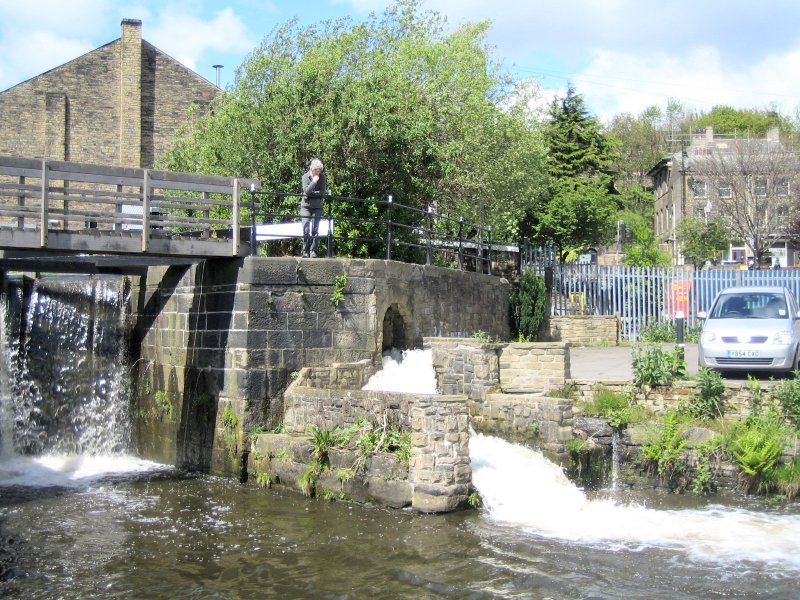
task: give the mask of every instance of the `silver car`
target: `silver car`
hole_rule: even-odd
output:
[[[787,372],[798,369],[798,348],[800,344],[800,318],[797,301],[792,293],[784,287],[737,287],[725,289],[716,296],[708,313],[697,314],[704,320],[699,347],[699,366],[718,370],[777,371]]]

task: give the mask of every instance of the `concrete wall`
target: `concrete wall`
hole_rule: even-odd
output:
[[[141,39],[141,21],[123,20],[121,38],[0,93],[0,154],[134,167],[152,167],[154,162],[168,147],[179,126],[188,122],[191,106],[206,108],[219,91],[215,86]]]
[[[234,476],[243,468],[240,458],[245,449],[244,433],[258,426],[270,428],[282,420],[282,396],[294,373],[307,366],[329,367],[334,363],[354,363],[362,361],[378,366],[383,345],[383,318],[390,308],[402,316],[406,345],[420,345],[425,335],[470,335],[479,329],[497,337],[509,337],[507,306],[510,286],[504,279],[442,268],[373,260],[257,258],[205,262],[193,268],[152,269],[136,288],[136,321],[139,385],[142,394],[140,414],[152,416],[156,393],[174,404],[173,421],[139,419],[143,455]],[[337,306],[330,301],[336,275],[348,275],[342,303]]]

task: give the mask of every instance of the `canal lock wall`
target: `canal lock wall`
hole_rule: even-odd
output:
[[[233,477],[246,477],[247,457],[255,433],[276,429],[284,418],[284,391],[303,368],[366,362],[378,368],[384,348],[420,346],[425,336],[469,336],[480,330],[495,338],[507,339],[510,334],[506,309],[511,288],[503,278],[436,267],[377,260],[273,258],[250,257],[245,259],[205,261],[191,267],[152,268],[133,284],[133,344],[139,452],[146,458]]]

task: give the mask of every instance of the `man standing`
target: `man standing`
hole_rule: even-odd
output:
[[[317,258],[318,231],[319,223],[322,214],[324,198],[327,191],[327,183],[323,163],[316,158],[311,161],[308,172],[304,173],[301,180],[302,191],[300,211],[303,234],[303,246],[302,257]]]

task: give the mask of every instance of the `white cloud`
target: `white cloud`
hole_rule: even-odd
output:
[[[210,51],[221,53],[244,53],[252,49],[255,43],[250,39],[246,26],[230,7],[217,12],[209,21],[194,15],[167,8],[158,15],[155,26],[143,29],[143,37],[160,49],[191,69],[196,69],[199,61]]]
[[[707,109],[719,104],[727,104],[732,106],[765,108],[774,103],[783,113],[792,113],[800,103],[800,48],[767,56],[748,66],[726,64],[717,49],[712,47],[699,47],[680,55],[664,52],[655,54],[639,55],[607,51],[597,51],[589,66],[573,77],[573,81],[597,112],[600,118],[606,120],[618,112],[638,113],[648,105],[664,105],[668,99],[673,98],[691,107]]]

